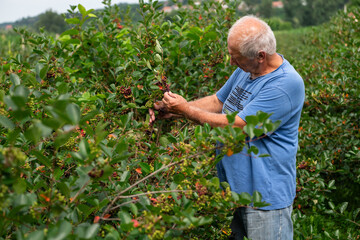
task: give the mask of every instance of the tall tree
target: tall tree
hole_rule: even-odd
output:
[[[285,20],[291,21],[295,25],[307,26],[312,25],[316,25],[320,24],[329,20],[332,15],[333,15],[349,1],[347,0],[290,0],[283,0],[284,5],[284,9],[287,19]]]
[[[268,18],[272,17],[272,0],[262,0],[260,4],[258,6],[258,10],[257,10],[259,14],[263,17]]]
[[[46,31],[55,33],[59,33],[63,32],[66,28],[66,24],[63,17],[55,12],[54,12],[51,10],[47,10],[47,11],[39,16],[39,19],[36,24],[35,24],[37,28],[44,27]]]

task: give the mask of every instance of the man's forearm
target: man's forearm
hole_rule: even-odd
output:
[[[189,105],[200,109],[208,112],[215,113],[221,113],[222,108],[223,104],[217,97],[215,94],[213,95],[202,98],[189,102]]]
[[[205,110],[195,107],[189,103],[185,103],[187,104],[182,104],[179,108],[180,112],[188,119],[192,120],[201,124],[208,123],[210,126],[215,127],[223,127],[229,124],[226,115],[227,114],[209,112]],[[246,124],[247,123],[240,118],[241,117],[236,116],[234,126],[237,127],[243,128]]]

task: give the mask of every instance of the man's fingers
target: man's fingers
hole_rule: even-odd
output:
[[[151,123],[155,121],[155,113],[153,109],[149,109],[150,118],[149,122]]]
[[[154,109],[157,110],[161,109],[165,107],[163,102],[162,101],[158,101],[154,103]]]
[[[175,98],[176,98],[176,94],[175,94],[170,91],[168,92],[167,92],[170,97]]]

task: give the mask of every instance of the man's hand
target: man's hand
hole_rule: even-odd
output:
[[[162,100],[162,102],[168,111],[172,113],[179,114],[183,114],[183,108],[182,108],[187,102],[183,97],[177,94],[175,94],[171,92],[166,92],[165,94],[164,92],[164,97]]]
[[[187,102],[182,96],[170,92],[166,92],[162,101],[159,101],[154,104],[154,108],[153,109],[149,109],[150,118],[149,123],[152,124],[154,123],[156,118],[155,115],[155,110],[159,112],[157,118],[161,119],[176,118],[182,117],[182,116],[181,112],[177,109],[178,106],[183,103],[187,103]]]
[[[169,118],[172,116],[169,116],[170,114],[166,108],[162,101],[159,101],[154,103],[154,109],[149,109],[150,118],[149,122],[151,125],[154,121],[155,122],[155,110],[160,112],[159,117],[160,118]]]
[[[168,108],[167,107],[162,101],[159,101],[154,103],[154,109],[149,109],[150,118],[149,123],[152,124],[154,123],[156,118],[155,116],[155,112],[154,110],[158,111],[159,113],[157,117],[157,118],[162,119],[177,118],[182,117],[182,116],[178,114],[170,113]],[[171,92],[170,96],[172,94]]]

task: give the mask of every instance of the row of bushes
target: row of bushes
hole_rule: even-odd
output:
[[[44,33],[34,34],[22,29],[16,30],[21,34],[25,48],[20,54],[0,58],[1,99],[0,132],[0,210],[3,216],[0,220],[0,237],[23,239],[168,239],[173,238],[226,239],[229,233],[228,224],[233,209],[241,205],[264,206],[260,193],[256,192],[252,195],[232,193],[226,183],[218,183],[214,166],[221,156],[215,157],[216,141],[223,142],[222,154],[232,154],[242,148],[246,136],[241,130],[230,127],[211,129],[208,125],[197,126],[185,120],[170,121],[162,120],[150,126],[147,111],[169,89],[183,95],[189,100],[211,94],[221,87],[233,71],[225,48],[228,29],[237,18],[234,10],[238,3],[231,1],[208,1],[201,5],[192,4],[192,9],[180,9],[177,15],[170,19],[161,11],[158,1],[147,3],[140,1],[142,21],[136,26],[115,6],[107,4],[104,11],[96,14],[80,5],[69,10],[72,15],[66,21],[71,27],[57,39]],[[360,15],[357,8],[346,14],[340,15],[320,31],[306,39],[305,46],[299,46],[298,56],[288,57],[304,78],[306,85],[306,101],[299,131],[298,180],[298,193],[293,216],[296,239],[322,238],[355,239],[358,235],[357,198],[356,191],[359,184],[357,162],[359,158],[358,97],[357,79],[359,38],[356,22]],[[257,117],[249,119],[254,126],[266,122],[270,128],[275,126],[268,122],[266,113],[258,113]],[[346,184],[350,190],[346,192],[341,186]],[[345,221],[350,223],[349,228],[343,225]],[[235,116],[228,115],[230,123]],[[343,25],[333,25],[340,20]]]

